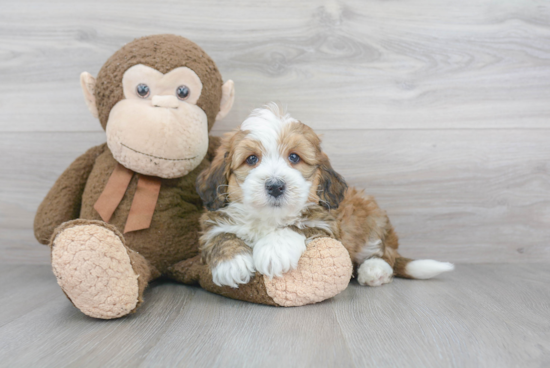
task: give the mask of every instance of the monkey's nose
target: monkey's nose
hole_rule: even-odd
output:
[[[168,95],[166,96],[160,96],[156,95],[152,97],[152,102],[153,106],[157,107],[172,108],[177,108],[178,106],[178,101],[177,97]]]

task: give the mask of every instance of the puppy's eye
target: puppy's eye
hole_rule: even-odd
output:
[[[146,98],[149,96],[150,92],[150,91],[149,87],[145,84],[142,83],[137,85],[136,90],[137,95],[142,98]]]
[[[246,160],[247,164],[253,166],[258,162],[258,157],[254,155],[250,155]]]
[[[178,99],[183,100],[187,99],[189,97],[190,93],[190,91],[188,87],[184,85],[180,85],[182,86],[177,87],[176,92]]]
[[[300,157],[296,154],[295,153],[291,153],[288,158],[290,162],[294,163],[298,163],[300,161]]]

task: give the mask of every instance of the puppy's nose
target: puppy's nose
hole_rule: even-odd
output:
[[[285,190],[285,183],[281,180],[270,180],[266,182],[266,189],[269,195],[275,198],[276,198],[283,194]]]

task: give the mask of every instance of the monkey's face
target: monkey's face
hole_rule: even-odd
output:
[[[106,127],[107,143],[115,159],[124,166],[138,173],[165,178],[174,178],[183,176],[198,166],[206,154],[208,147],[208,120],[204,111],[196,105],[202,91],[203,86],[197,74],[187,67],[179,67],[165,74],[145,65],[139,64],[130,68],[124,73],[122,82],[124,97],[111,109]]]
[[[231,109],[234,99],[234,84],[230,79],[224,83],[214,62],[199,46],[181,36],[171,35],[154,35],[137,39],[125,45],[111,56],[100,70],[97,80],[86,71],[81,74],[80,80],[87,106],[94,117],[98,118],[107,135],[107,144],[115,159],[124,166],[138,173],[165,178],[182,177],[197,167],[206,155],[208,148],[208,133],[215,121],[223,119]]]

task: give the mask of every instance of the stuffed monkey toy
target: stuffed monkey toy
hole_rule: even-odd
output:
[[[38,208],[34,225],[35,236],[39,242],[50,246],[53,271],[63,291],[75,306],[88,316],[105,319],[119,318],[135,311],[143,301],[143,293],[149,282],[163,275],[185,284],[198,284],[210,291],[236,299],[279,306],[301,305],[320,301],[333,296],[346,287],[351,275],[351,262],[347,252],[340,243],[331,239],[319,239],[309,246],[298,267],[281,278],[270,280],[257,274],[251,282],[236,289],[214,285],[209,268],[199,260],[199,219],[203,211],[203,204],[195,189],[195,182],[199,173],[208,167],[220,139],[208,135],[215,121],[223,118],[231,109],[234,99],[234,84],[230,80],[224,83],[214,62],[200,47],[185,38],[173,35],[157,35],[137,39],[118,50],[102,67],[96,79],[86,72],[81,74],[81,83],[88,109],[100,122],[106,133],[106,143],[90,149],[72,163],[58,179]]]

